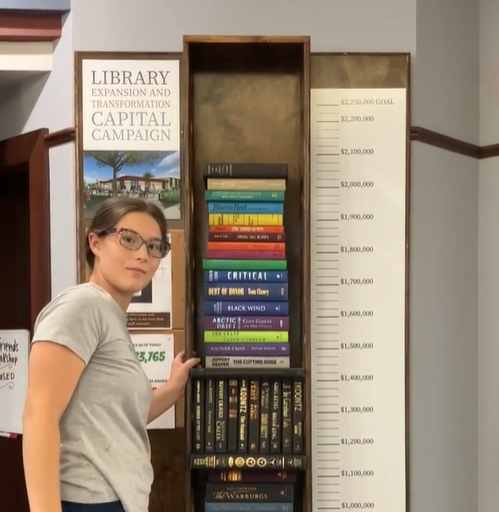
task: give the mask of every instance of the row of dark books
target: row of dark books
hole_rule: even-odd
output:
[[[206,487],[204,505],[205,512],[293,512],[294,498],[294,486],[290,484],[278,483],[208,483]]]
[[[288,276],[286,257],[286,238],[284,230],[284,202],[288,169],[286,164],[242,164],[208,164],[206,172],[207,186],[205,197],[207,203],[209,231],[204,263],[204,319],[205,367],[210,368],[238,367],[269,368],[290,368],[289,329]]]
[[[305,453],[304,442],[304,383],[301,378],[245,377],[238,378],[228,377],[196,378],[193,383],[193,453],[191,461],[191,467],[221,469],[303,469],[305,459],[301,457]]]

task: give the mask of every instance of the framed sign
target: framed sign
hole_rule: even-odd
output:
[[[85,233],[100,203],[108,197],[119,196],[140,197],[155,203],[163,210],[170,229],[181,227],[180,120],[180,54],[150,53],[99,53],[77,52],[75,56],[76,96],[75,100],[76,112],[77,227],[79,260],[78,277],[80,283],[86,276],[83,250]]]

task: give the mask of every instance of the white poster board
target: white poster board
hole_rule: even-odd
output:
[[[0,330],[0,432],[15,434],[22,434],[22,418],[27,390],[28,378],[28,363],[30,343],[30,333],[26,330]]]
[[[170,251],[166,258],[160,259],[160,264],[152,280],[145,289],[135,295],[127,310],[128,326],[129,330],[147,330],[172,329],[172,306],[173,302],[172,295],[172,252]],[[168,235],[168,240],[171,245],[171,235]]]
[[[313,89],[311,95],[311,194],[312,434],[313,510],[373,510],[387,512],[404,512],[406,508],[405,341],[406,310],[406,198],[407,112],[407,89],[381,89]]]
[[[130,334],[139,360],[154,389],[166,383],[170,375],[171,365],[174,358],[174,335],[169,333],[163,334],[154,334]],[[148,429],[175,429],[175,405],[169,410],[148,425]]]

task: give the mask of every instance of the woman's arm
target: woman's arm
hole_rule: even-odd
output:
[[[167,383],[157,388],[154,392],[153,398],[149,412],[148,423],[149,424],[168,410],[181,398],[184,392],[184,386],[180,387],[170,380]]]
[[[33,345],[30,355],[28,377],[28,389],[23,418],[23,457],[30,512],[60,512],[61,508],[59,463],[60,449],[59,421],[69,402],[85,366],[84,361],[64,346],[48,341],[38,341]]]
[[[190,374],[190,370],[200,363],[200,359],[195,357],[193,358],[185,359],[185,353],[181,351],[174,359],[171,366],[170,378],[167,383],[162,386],[157,388],[154,392],[153,399],[150,409],[148,419],[148,424],[154,420],[172,407],[182,396]]]

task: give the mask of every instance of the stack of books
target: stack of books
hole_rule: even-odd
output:
[[[280,483],[213,483],[209,482],[206,487],[204,512],[293,512],[294,508],[294,492],[293,485]]]
[[[286,236],[284,228],[284,203],[286,187],[287,164],[209,164],[206,171],[207,187],[205,195],[208,212],[208,240],[203,264],[204,274],[204,337],[207,368],[233,368],[237,367],[270,368],[290,368],[288,274],[286,256]]]

